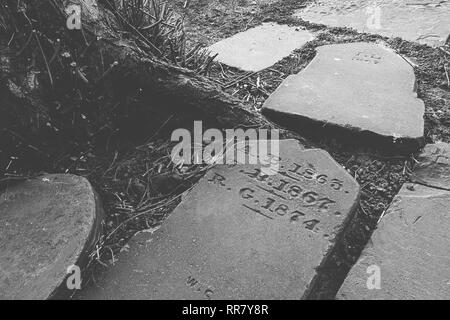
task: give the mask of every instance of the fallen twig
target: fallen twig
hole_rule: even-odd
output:
[[[450,80],[448,70],[446,65],[444,65],[444,68],[447,80],[447,84],[450,89]]]
[[[247,73],[235,80],[230,83],[225,85],[223,88],[224,89],[225,89],[229,88],[238,83],[248,78],[249,77],[254,75],[258,73],[259,72],[250,72],[248,73]]]
[[[439,47],[439,49],[448,55],[450,55],[450,52],[447,51],[441,47]]]
[[[37,43],[39,47],[45,64],[49,78],[50,83],[53,88],[53,78],[50,69],[49,64],[46,57],[43,49],[38,36],[36,32],[34,32]]]

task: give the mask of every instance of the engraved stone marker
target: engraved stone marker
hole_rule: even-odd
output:
[[[280,25],[273,23],[263,23],[262,25],[237,34],[231,37],[218,42],[208,48],[212,55],[219,53],[215,60],[230,66],[249,71],[259,71],[271,66],[280,60],[292,53],[292,51],[303,46],[307,42],[313,39],[312,35],[307,31],[285,25]]]
[[[263,175],[258,165],[217,166],[210,170],[184,198],[182,202],[155,233],[139,233],[132,241],[129,250],[119,258],[119,262],[97,278],[98,287],[88,286],[80,296],[85,299],[299,299],[306,296],[313,285],[319,267],[333,248],[347,222],[352,216],[359,194],[359,187],[355,180],[323,150],[303,150],[295,139],[280,141],[280,169],[277,175]]]
[[[450,27],[450,1],[446,0],[429,0],[425,1],[411,0],[402,0],[398,1],[386,0],[348,0],[344,1],[340,0],[318,0],[306,8],[296,11],[294,15],[303,19],[314,23],[325,24],[332,27],[343,27],[354,28],[360,32],[364,32],[392,37],[400,37],[406,40],[413,41],[432,46],[439,46],[443,45],[449,33]]]
[[[7,299],[31,299],[66,298],[72,293],[68,289],[65,279],[68,274],[68,268],[73,265],[79,266],[81,273],[77,274],[82,278],[82,272],[88,261],[88,255],[93,248],[98,237],[101,233],[101,224],[103,217],[103,209],[91,185],[85,178],[66,174],[51,174],[28,180],[7,188],[0,195],[0,300]],[[76,269],[70,269],[69,275],[76,274]],[[71,284],[77,284],[75,277]]]
[[[415,85],[415,77],[412,67],[398,55],[382,45],[366,43],[350,43],[348,44],[327,45],[317,48],[317,55],[305,69],[298,74],[289,76],[266,101],[263,109],[269,116],[274,112],[284,114],[297,120],[299,128],[305,119],[322,122],[326,125],[335,125],[357,131],[369,131],[385,137],[415,139],[423,138],[424,129],[424,102],[419,99],[414,91]]]
[[[450,190],[450,145],[446,143],[440,142],[439,143],[427,145],[418,158],[419,164],[414,168],[414,172],[411,178],[413,182],[420,183],[432,187]]]
[[[347,277],[338,294],[339,299],[408,299],[450,299],[450,211],[450,191],[442,190],[416,184],[406,184],[401,190],[379,223],[369,243],[357,263],[352,269]]]

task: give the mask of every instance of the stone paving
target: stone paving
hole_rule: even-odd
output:
[[[299,73],[287,77],[277,89],[266,101],[263,106],[263,111],[277,112],[296,119],[296,127],[290,128],[295,130],[301,128],[305,119],[321,122],[323,126],[330,125],[340,126],[358,132],[364,132],[369,131],[382,136],[391,137],[393,142],[396,138],[411,139],[422,139],[424,132],[424,122],[423,118],[425,109],[423,101],[417,98],[415,91],[415,78],[413,69],[405,60],[391,50],[379,44],[361,43],[349,43],[324,46],[317,48],[317,54],[307,67]]]
[[[263,23],[262,25],[237,34],[214,44],[208,48],[212,55],[218,54],[215,60],[224,64],[244,70],[257,72],[271,66],[280,60],[289,55],[296,49],[300,48],[307,42],[314,38],[311,33],[298,27],[292,27],[285,25],[281,25],[274,23]]]
[[[300,299],[313,290],[318,267],[327,259],[342,231],[353,215],[359,196],[359,187],[355,180],[323,150],[305,150],[294,140],[280,141],[281,170],[275,175],[264,175],[258,165],[216,166],[207,173],[159,229],[154,234],[142,233],[135,237],[128,252],[119,257],[119,262],[101,279],[97,279],[98,287],[93,286],[84,291],[81,298],[88,299]]]
[[[442,142],[439,143],[427,145],[419,156],[419,164],[415,169],[412,177],[412,181],[432,187],[448,190],[450,191],[450,145]]]
[[[396,299],[400,300],[433,299],[450,299],[450,293],[450,187],[448,178],[450,174],[450,164],[448,156],[449,144],[439,143],[426,146],[420,158],[421,162],[416,167],[413,180],[423,184],[408,183],[404,185],[379,223],[369,243],[356,264],[351,270],[339,292],[338,299]]]
[[[432,188],[415,184],[406,184],[394,200],[391,206],[379,223],[377,228],[358,262],[351,270],[338,294],[338,299],[393,299],[397,300],[436,299],[450,299],[450,211],[450,191]],[[379,287],[377,284],[379,275]]]
[[[103,210],[93,189],[86,179],[71,175],[45,175],[7,188],[0,196],[0,300],[8,299],[44,299],[69,297],[65,281],[68,267],[75,264],[82,270],[88,261],[87,255],[101,233],[101,222],[103,218]]]
[[[450,1],[446,0],[365,0],[318,0],[313,4],[304,9],[298,10],[294,15],[307,21],[334,27],[346,27],[355,29],[361,32],[383,35],[389,37],[399,37],[403,39],[433,46],[442,46],[450,32]]]

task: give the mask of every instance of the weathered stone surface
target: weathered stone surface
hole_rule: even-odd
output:
[[[413,182],[420,183],[432,187],[450,190],[450,145],[446,143],[441,142],[434,144],[426,145],[423,151],[418,158],[419,164],[416,165],[414,172],[411,178]]]
[[[67,275],[67,268],[72,265],[78,265],[82,270],[87,262],[87,252],[93,245],[99,232],[103,216],[101,207],[92,187],[85,178],[72,175],[45,175],[7,188],[0,195],[0,299],[34,299],[63,298],[67,293],[67,288],[64,280]]]
[[[343,299],[450,299],[450,293],[450,195],[449,191],[431,188],[416,184],[408,184],[403,187],[391,206],[381,220],[368,245],[357,263],[350,272],[338,294],[338,298]],[[374,265],[379,267],[381,279],[380,288],[369,290],[367,286],[368,277],[375,274],[374,269],[367,269]],[[375,284],[374,279],[370,279],[370,284]]]
[[[413,70],[409,64],[389,49],[381,45],[366,43],[343,44],[322,46],[317,49],[317,55],[309,65],[298,74],[289,76],[265,102],[263,110],[270,115],[270,111],[298,117],[298,127],[301,128],[301,122],[304,118],[360,131],[369,131],[385,137],[416,139],[423,137],[424,127],[424,104],[422,100],[418,99],[414,91],[415,85],[415,78]]]
[[[216,166],[207,173],[163,224],[154,234],[141,233],[134,238],[128,252],[119,257],[119,262],[97,278],[97,286],[86,287],[80,297],[84,299],[301,299],[314,284],[317,269],[327,257],[345,225],[351,217],[359,196],[359,187],[355,180],[323,150],[301,150],[296,140],[285,140],[280,143],[281,166],[278,174],[267,176],[260,175],[257,165]]]
[[[346,27],[353,28],[361,32],[373,33],[391,37],[400,37],[406,40],[413,41],[434,46],[439,46],[443,45],[449,33],[450,27],[450,1],[446,0],[429,0],[425,1],[409,0],[394,1],[390,0],[379,0],[375,1],[369,0],[319,0],[307,8],[298,10],[294,15],[308,21],[315,23],[323,24],[334,27]]]
[[[219,53],[215,60],[230,66],[249,71],[259,71],[271,66],[280,60],[292,53],[292,51],[303,46],[307,42],[313,38],[309,32],[298,28],[285,25],[280,25],[273,23],[263,23],[262,25],[237,34],[231,37],[218,42],[208,48],[212,54]]]

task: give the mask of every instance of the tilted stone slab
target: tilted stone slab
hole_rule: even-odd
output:
[[[313,39],[312,34],[305,30],[285,25],[281,25],[274,23],[263,23],[262,25],[237,34],[231,37],[218,42],[208,48],[212,55],[218,54],[215,60],[224,64],[244,70],[257,72],[273,65],[285,57],[290,55],[292,51],[301,47],[307,42]]]
[[[369,243],[357,263],[351,270],[340,290],[337,297],[341,299],[435,299],[450,299],[450,293],[450,191],[442,190],[416,184],[406,184],[401,190],[379,223]],[[377,290],[377,273],[380,277],[379,288]]]
[[[69,266],[76,265],[83,271],[88,261],[88,255],[93,247],[101,232],[101,224],[103,217],[103,213],[99,200],[89,182],[84,178],[72,175],[60,175],[56,174],[38,177],[9,187],[0,194],[0,300],[9,299],[32,299],[65,298],[71,293],[68,289],[65,280]]]
[[[298,74],[289,76],[265,102],[263,111],[270,115],[270,111],[284,114],[293,117],[297,117],[297,129],[301,128],[304,119],[314,120],[327,125],[335,125],[357,131],[368,131],[386,137],[412,139],[419,139],[423,137],[424,131],[424,102],[419,99],[414,91],[415,85],[415,77],[412,67],[398,55],[382,45],[366,43],[351,43],[347,44],[328,45],[317,48],[317,55],[305,69]]]
[[[418,159],[419,162],[414,169],[414,172],[411,178],[413,182],[420,183],[432,187],[450,190],[450,145],[444,142],[440,142],[435,144],[426,145]]]
[[[359,187],[355,180],[323,150],[302,150],[296,140],[285,140],[280,143],[281,166],[278,174],[266,176],[260,173],[259,165],[216,166],[206,174],[156,232],[139,234],[132,240],[129,250],[119,257],[119,262],[97,278],[98,287],[93,285],[85,288],[80,297],[84,299],[299,299],[306,296],[314,285],[318,268],[327,258],[347,222],[351,218],[359,196]]]
[[[400,37],[406,40],[427,44],[431,46],[442,46],[445,42],[450,30],[450,1],[434,0],[421,1],[413,0],[403,0],[399,1],[385,0],[348,0],[344,1],[340,0],[319,0],[307,7],[296,11],[294,15],[303,19],[314,23],[323,24],[333,27],[342,27],[353,28],[359,31],[391,37]]]

